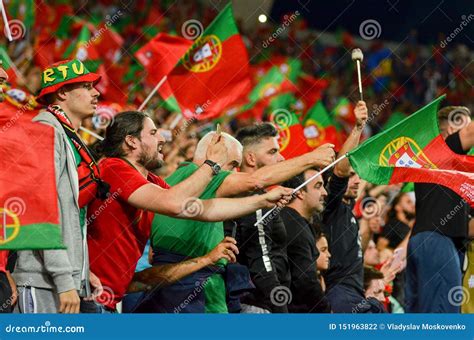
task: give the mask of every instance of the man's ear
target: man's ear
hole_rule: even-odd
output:
[[[251,152],[248,152],[244,154],[244,160],[247,166],[248,165],[250,167],[256,167],[257,160],[256,157],[255,153]]]
[[[137,148],[137,138],[133,136],[129,135],[128,134],[125,138],[125,143],[127,147],[133,150]]]
[[[64,88],[60,88],[56,93],[56,98],[61,101],[67,100],[66,99],[66,90],[65,92]]]
[[[304,199],[304,195],[303,190],[300,190],[295,193],[296,198],[302,200]]]

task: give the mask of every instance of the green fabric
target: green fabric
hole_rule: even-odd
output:
[[[474,156],[474,147],[472,148],[471,149],[468,153],[468,155]]]
[[[42,89],[51,86],[59,84],[65,81],[77,78],[85,75],[90,73],[83,63],[78,60],[72,60],[62,64],[55,67],[47,68],[42,73]]]
[[[349,153],[349,159],[354,169],[359,176],[369,182],[377,184],[388,184],[393,172],[394,167],[382,164],[387,161],[390,156],[390,148],[396,140],[400,138],[411,139],[422,150],[435,138],[439,135],[439,130],[436,116],[439,102],[446,97],[443,95],[397,124],[391,128],[370,138],[358,147]]]
[[[224,230],[222,222],[204,222],[182,219],[178,219],[163,215],[156,214],[152,223],[151,240],[153,246],[165,249],[169,251],[193,258],[203,256],[210,252],[214,247],[224,239]],[[206,311],[217,313],[223,313],[227,312],[225,293],[225,286],[222,275],[217,274],[210,277],[204,289],[206,300]],[[200,167],[197,164],[185,162],[170,176],[165,181],[171,186],[176,185],[189,177]],[[216,191],[225,179],[232,172],[226,171],[221,171],[218,175],[214,176],[204,191],[199,198],[202,199],[211,199],[216,197]],[[227,260],[220,260],[217,265],[224,266],[227,264]]]
[[[308,113],[306,115],[303,125],[307,125],[305,124],[310,120],[316,121],[321,127],[326,127],[334,125],[333,119],[332,118],[329,114],[324,105],[321,101],[318,101],[313,107],[309,109]]]
[[[239,34],[233,15],[232,10],[231,3],[229,3],[218,15],[204,31],[200,37],[196,39],[192,46],[189,48],[187,53],[179,60],[178,65],[182,65],[184,60],[188,59],[190,55],[189,52],[194,50],[196,47],[201,45],[201,41],[207,37],[211,35],[215,35],[220,40],[221,44],[226,40],[233,36]]]
[[[263,98],[271,95],[273,91],[276,92],[285,79],[285,77],[278,67],[274,66],[264,75],[256,86],[252,90],[249,95],[250,102],[255,102]]]
[[[296,83],[298,78],[301,74],[302,64],[301,60],[297,59],[289,58],[286,64],[287,65],[289,69],[287,73],[287,77],[291,82]]]
[[[65,249],[61,242],[57,242],[62,239],[61,230],[60,225],[49,223],[38,223],[36,224],[23,225],[19,226],[19,232],[17,236],[4,244],[0,245],[0,250],[21,250],[44,249]],[[14,229],[10,227],[7,235],[11,235]]]
[[[385,130],[389,129],[390,128],[398,123],[407,117],[408,116],[403,113],[399,112],[395,112],[391,114],[389,118],[384,125],[382,129]]]

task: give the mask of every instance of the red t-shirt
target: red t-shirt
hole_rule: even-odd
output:
[[[122,159],[116,158],[106,158],[99,163],[101,178],[110,185],[110,196],[107,200],[94,199],[88,207],[88,240],[90,264],[90,269],[101,281],[104,291],[97,301],[111,308],[115,308],[116,304],[121,301],[132,279],[137,263],[143,252],[150,234],[154,212],[138,209],[128,204],[127,200],[132,193],[142,186],[151,182],[163,188],[168,189],[168,185],[162,178],[149,173],[147,180],[132,166]]]

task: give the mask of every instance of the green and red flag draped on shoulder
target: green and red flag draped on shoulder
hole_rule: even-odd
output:
[[[168,76],[167,80],[174,96],[186,118],[194,117],[200,120],[220,116],[225,108],[231,106],[241,95],[249,90],[251,85],[248,68],[249,62],[247,52],[234,20],[230,4],[228,4],[188,50]]]
[[[313,149],[323,144],[328,143],[334,144],[336,150],[340,150],[342,146],[338,135],[338,131],[335,123],[333,117],[329,114],[321,100],[308,111],[308,112],[303,123],[304,129],[304,133],[308,146]]]
[[[446,144],[439,131],[437,120],[437,113],[439,102],[445,97],[442,96],[389,129],[372,137],[348,154],[352,167],[361,177],[369,182],[377,184],[391,184],[405,182],[435,183],[448,187],[459,195],[474,208],[474,157],[466,155],[455,154]]]
[[[54,160],[54,129],[44,124],[31,122],[32,108],[25,103],[19,107],[11,105],[11,101],[6,100],[0,104],[0,137],[2,141],[0,145],[0,158],[2,166],[0,168],[0,249],[18,250],[33,249],[63,249],[58,207]]]
[[[295,113],[285,109],[275,109],[270,116],[270,121],[275,124],[279,132],[279,137],[280,151],[283,156],[288,159],[302,155],[310,150],[307,144],[304,136],[303,127]]]

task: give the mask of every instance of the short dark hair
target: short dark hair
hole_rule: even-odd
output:
[[[256,144],[260,142],[264,139],[278,136],[278,131],[274,125],[268,122],[266,123],[256,124],[239,129],[236,134],[236,139],[242,144],[244,148],[250,146],[248,145]]]
[[[364,266],[364,291],[368,289],[372,280],[384,279],[384,277],[383,273],[378,270],[377,270],[373,268],[374,267]]]
[[[124,157],[126,154],[122,147],[123,143],[125,140],[126,136],[130,135],[139,138],[144,126],[144,120],[149,117],[146,113],[139,111],[126,111],[118,114],[114,117],[105,132],[105,137],[98,148],[98,152],[106,157]]]

